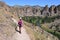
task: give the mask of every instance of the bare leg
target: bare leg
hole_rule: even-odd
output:
[[[21,27],[19,27],[19,33],[21,33]]]

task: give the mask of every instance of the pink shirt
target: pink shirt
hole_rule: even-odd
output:
[[[21,18],[18,22],[19,25],[22,25],[22,20]]]

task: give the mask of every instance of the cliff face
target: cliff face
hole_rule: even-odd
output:
[[[45,7],[41,7],[37,5],[35,6],[28,6],[30,5],[21,6],[17,5],[13,6],[9,6],[2,2],[0,2],[0,8],[3,7],[4,7],[6,11],[11,12],[13,15],[14,13],[18,15],[19,14],[21,16],[43,16],[41,17],[46,16],[51,16],[60,15],[60,5],[57,6],[53,5],[50,7],[49,8],[47,4]]]
[[[46,16],[51,16],[60,15],[60,12],[58,7],[57,6],[53,6],[53,4],[50,8],[47,6],[46,6],[42,8],[39,6],[30,6],[24,7],[26,6],[16,9],[19,10],[15,12],[17,12],[23,16],[43,16],[41,17]]]

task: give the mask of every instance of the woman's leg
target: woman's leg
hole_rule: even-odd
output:
[[[19,33],[21,33],[21,27],[19,27]]]
[[[21,29],[22,25],[20,23],[19,29],[19,33],[21,33]]]

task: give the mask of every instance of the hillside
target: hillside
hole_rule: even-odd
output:
[[[32,40],[60,40],[58,38],[51,34],[45,31],[37,26],[32,25],[34,24],[28,23],[24,21],[24,24],[27,26],[25,27]]]
[[[13,23],[9,14],[9,13],[4,12],[6,11],[2,11],[5,9],[0,9],[0,40],[11,40],[11,37],[15,31],[14,28],[14,23]],[[12,26],[12,24],[13,24],[13,25]],[[12,30],[13,30],[13,31],[12,32]]]

